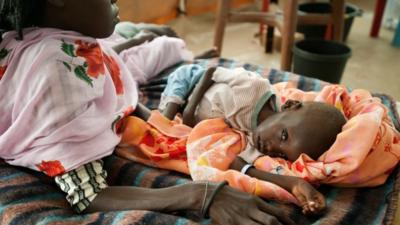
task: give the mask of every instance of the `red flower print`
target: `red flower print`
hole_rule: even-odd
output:
[[[126,117],[132,114],[133,110],[134,112],[133,106],[131,106],[127,107],[127,108],[124,112],[124,117]]]
[[[395,136],[393,139],[393,144],[398,144],[400,140],[399,138]]]
[[[144,144],[150,147],[154,147],[155,145],[155,141],[153,136],[149,133],[147,133],[140,142],[140,144]]]
[[[181,157],[179,156],[186,155],[186,147],[184,146],[178,146],[176,150],[169,152],[170,158],[174,159],[178,159]]]
[[[1,80],[6,71],[7,67],[7,65],[3,66],[0,66],[0,80]]]
[[[391,145],[392,144],[385,144],[384,149],[385,152],[390,152],[392,148]]]
[[[361,101],[361,97],[357,95],[356,94],[355,99],[356,103],[360,102]]]
[[[380,132],[377,134],[377,135],[373,144],[373,146],[377,146],[381,141],[382,140],[382,136]]]
[[[163,158],[158,156],[151,156],[150,158],[155,162],[159,162],[159,161],[163,160]]]
[[[123,117],[119,116],[118,116],[116,120],[114,120],[112,127],[116,127],[115,128],[114,130],[117,135],[119,135],[123,132],[125,128],[124,123],[124,118],[125,118],[130,115],[131,115],[134,110],[132,106],[128,106],[123,112]]]
[[[122,95],[124,92],[123,84],[120,75],[120,69],[117,63],[114,58],[104,54],[104,61],[110,73],[116,89],[117,95]]]
[[[84,42],[80,40],[79,40],[74,43],[78,45],[78,47],[76,51],[76,55],[85,58],[88,66],[87,73],[90,76],[94,78],[98,78],[98,76],[104,74],[105,71],[104,66],[103,55],[100,47],[98,43],[92,43]]]
[[[54,161],[43,161],[41,162],[43,163],[36,165],[39,170],[43,172],[47,175],[51,177],[52,177],[66,173],[65,172],[65,170],[63,166],[60,161],[56,160]]]
[[[300,172],[302,173],[304,169],[304,167],[300,162],[296,162],[295,165],[295,169]]]
[[[286,101],[286,97],[282,96],[281,97],[281,104],[284,104]]]

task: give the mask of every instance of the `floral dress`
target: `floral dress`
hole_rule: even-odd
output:
[[[122,119],[134,111],[138,100],[137,80],[143,83],[167,67],[183,60],[184,42],[162,38],[138,47],[140,51],[134,48],[124,52],[119,56],[109,47],[107,41],[94,39],[75,32],[48,28],[24,28],[24,39],[20,41],[16,39],[17,33],[12,31],[5,34],[0,45],[0,149],[0,157],[10,164],[41,171],[50,176],[54,177],[61,188],[68,193],[67,199],[77,211],[82,211],[101,189],[106,187],[105,179],[106,174],[99,159],[111,154],[121,139],[120,128]],[[168,54],[154,54],[154,49],[162,51],[164,47],[170,49],[183,50]],[[89,195],[81,199],[82,193]],[[84,204],[76,205],[83,200]]]

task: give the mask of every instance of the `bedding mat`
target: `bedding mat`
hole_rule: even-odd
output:
[[[170,225],[209,224],[210,220],[202,220],[193,212],[181,212],[168,215],[161,213],[137,210],[77,215],[73,213],[68,204],[63,193],[58,189],[52,180],[42,174],[22,168],[11,166],[0,160],[0,224],[103,224],[107,225],[138,224],[161,224]],[[322,186],[318,189],[327,197],[328,210],[322,217],[305,217],[299,208],[293,205],[282,204],[271,202],[281,208],[298,224],[357,224],[368,225],[383,224],[394,225],[394,218],[397,206],[400,187],[400,172],[398,165],[385,184],[374,188],[337,188]],[[112,155],[105,158],[105,166],[109,175],[107,179],[110,185],[125,185],[158,188],[180,184],[191,181],[188,176],[173,172],[149,167]],[[270,79],[271,83],[275,83],[283,81],[292,81],[296,83],[298,88],[306,91],[319,90],[328,83],[310,78],[295,75],[290,73],[272,69],[266,69],[252,64],[241,64],[235,61],[224,59],[213,59],[209,60],[200,60],[195,62],[206,67],[219,65],[230,68],[241,66],[248,70],[255,71]],[[161,93],[165,86],[168,75],[175,67],[165,71],[156,79],[141,88],[141,101],[151,108],[157,108]],[[391,97],[383,94],[376,94],[389,109],[391,117],[397,129],[400,130],[399,118],[396,108],[396,104]]]

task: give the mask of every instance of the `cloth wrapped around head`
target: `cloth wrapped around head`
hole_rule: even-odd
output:
[[[378,98],[373,98],[368,91],[359,89],[355,90],[350,93],[342,86],[336,85],[328,85],[320,92],[304,92],[292,87],[290,83],[280,83],[275,85],[281,98],[282,103],[290,99],[302,101],[314,101],[323,102],[333,105],[337,108],[342,111],[348,120],[332,146],[316,161],[305,155],[301,155],[296,161],[291,163],[280,159],[273,159],[267,156],[259,158],[255,163],[256,168],[274,173],[302,177],[311,182],[324,183],[339,186],[348,186],[355,187],[376,186],[384,183],[392,170],[395,168],[400,158],[400,134],[395,128],[389,116],[386,107],[382,104]]]

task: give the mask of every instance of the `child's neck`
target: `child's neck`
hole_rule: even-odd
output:
[[[272,105],[270,100],[266,102],[260,112],[257,119],[257,125],[258,125],[264,121],[266,119],[276,113],[273,109]]]

